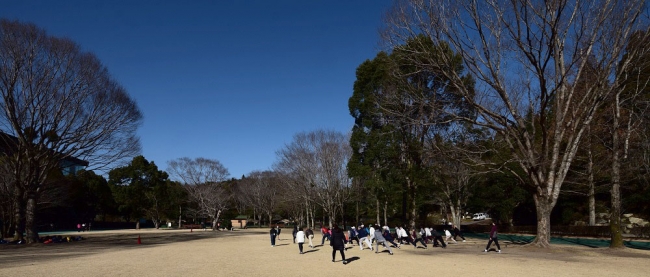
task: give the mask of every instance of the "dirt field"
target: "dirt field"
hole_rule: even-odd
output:
[[[80,234],[87,239],[78,242],[30,245],[0,245],[0,276],[236,276],[301,276],[330,274],[354,276],[452,276],[573,276],[650,276],[650,251],[628,249],[615,251],[607,249],[597,249],[579,246],[555,246],[550,250],[502,243],[502,253],[482,252],[487,241],[469,239],[466,243],[451,244],[445,249],[430,247],[426,249],[409,246],[394,250],[394,255],[389,255],[387,251],[376,254],[368,249],[360,251],[357,245],[346,250],[346,256],[351,262],[345,265],[340,262],[341,258],[337,253],[336,263],[331,262],[331,249],[327,243],[314,249],[305,246],[306,254],[300,256],[297,244],[292,243],[290,235],[283,233],[275,248],[271,247],[267,230],[249,230],[237,231],[153,230],[100,231]],[[321,235],[316,235],[317,244],[320,243]],[[136,244],[139,235],[143,244]]]

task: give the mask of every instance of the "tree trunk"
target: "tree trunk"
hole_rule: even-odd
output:
[[[139,219],[135,219],[137,220],[136,223],[136,229],[139,230],[140,228],[140,220]]]
[[[613,122],[612,125],[612,177],[611,200],[610,227],[611,240],[610,241],[610,248],[623,248],[624,246],[622,237],[621,222],[621,207],[620,184],[620,158],[619,160],[620,147],[619,126],[620,110],[619,95],[617,94],[615,98]]]
[[[217,226],[216,228],[218,221],[219,223],[219,219],[221,212],[221,210],[217,210],[216,214],[213,221],[212,228],[213,231],[217,230]]]
[[[452,220],[451,220],[454,225],[459,226],[459,225],[457,221],[457,214],[455,206],[452,204],[450,205],[450,209],[452,216]]]
[[[384,201],[384,225],[388,226],[388,215],[386,214],[388,209],[388,201]]]
[[[22,192],[17,192],[14,201],[14,225],[15,223],[13,241],[24,240],[25,224],[25,208],[26,204],[22,198]]]
[[[588,180],[589,192],[588,192],[589,226],[595,226],[596,222],[595,221],[595,186],[594,182],[593,163],[593,158],[591,148],[588,151],[588,169],[587,167]],[[588,146],[591,147],[591,144]]]
[[[356,210],[355,212],[356,220],[354,224],[356,226],[360,223],[359,214],[359,202],[361,201],[356,201]]]
[[[182,227],[182,206],[179,205],[179,217],[178,228],[181,229]]]
[[[551,228],[550,220],[550,216],[552,209],[552,207],[548,200],[548,196],[542,196],[535,194],[534,197],[534,201],[536,206],[537,222],[537,235],[535,239],[532,243],[532,245],[539,247],[545,248],[550,247],[550,226]]]
[[[408,177],[407,180],[407,184],[409,188],[411,201],[409,225],[411,229],[415,228],[417,212],[416,197],[416,186],[414,182],[412,182]]]
[[[37,200],[34,195],[30,195],[28,199],[27,198],[27,203],[25,211],[25,221],[26,243],[30,244],[39,242],[39,238],[38,233],[36,227],[36,218]]]
[[[381,225],[380,222],[380,214],[381,216],[380,209],[380,202],[377,196],[376,199],[376,223],[377,225]]]

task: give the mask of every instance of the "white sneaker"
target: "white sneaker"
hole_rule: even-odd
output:
[[[486,250],[485,248],[484,252],[488,252],[487,248]]]
[[[466,242],[466,240],[464,240],[461,242]]]
[[[501,250],[498,250],[498,253],[501,253]]]

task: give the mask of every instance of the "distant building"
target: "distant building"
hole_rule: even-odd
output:
[[[248,216],[244,215],[240,215],[231,220],[231,224],[233,228],[237,228],[242,229],[246,227],[247,225],[248,220]]]

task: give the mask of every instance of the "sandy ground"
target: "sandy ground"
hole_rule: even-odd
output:
[[[555,246],[550,249],[538,249],[533,247],[502,243],[502,253],[482,252],[487,241],[469,240],[465,243],[451,244],[445,249],[429,247],[425,249],[408,246],[393,250],[395,254],[391,256],[387,251],[376,254],[368,249],[361,251],[356,245],[346,250],[346,257],[352,261],[346,265],[342,264],[338,252],[335,264],[331,260],[332,249],[327,244],[312,249],[305,247],[306,254],[300,256],[297,244],[293,244],[290,235],[282,234],[275,248],[271,247],[267,230],[248,229],[235,231],[143,230],[101,231],[80,234],[87,239],[78,242],[30,245],[0,245],[0,276],[234,276],[268,276],[272,275],[297,276],[332,274],[339,276],[347,274],[370,276],[437,276],[451,274],[460,276],[650,276],[650,251],[629,249],[621,250],[597,249],[580,246]],[[321,235],[316,235],[317,243],[320,243]],[[139,235],[143,244],[136,244]]]

